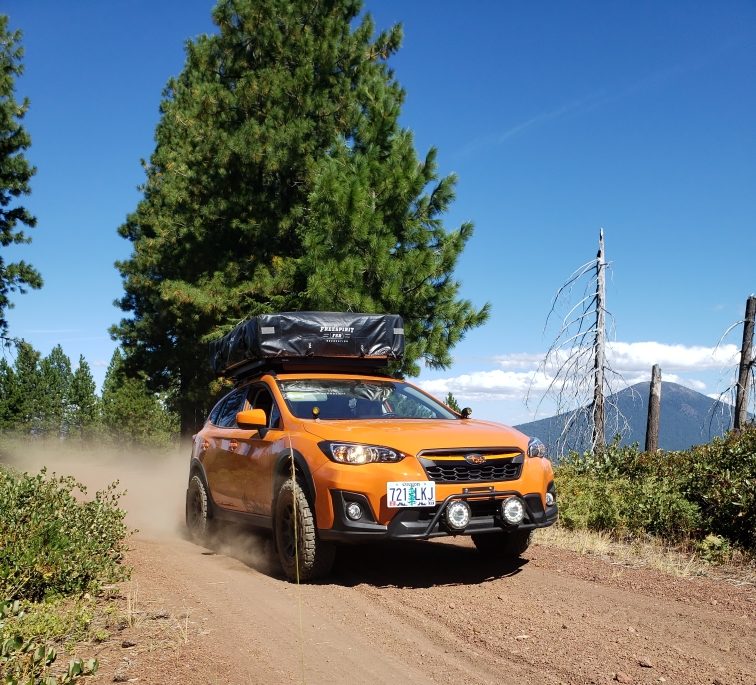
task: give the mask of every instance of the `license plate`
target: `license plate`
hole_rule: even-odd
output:
[[[423,481],[419,482],[387,482],[387,506],[391,508],[414,507],[430,507],[435,506],[436,502],[435,495],[435,482],[429,481]]]

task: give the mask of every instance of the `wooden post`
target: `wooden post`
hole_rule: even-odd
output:
[[[750,373],[755,363],[752,348],[756,315],[756,296],[752,295],[747,299],[743,332],[743,336],[736,393],[736,399],[733,429],[738,430],[744,427],[747,422],[748,388]]]
[[[649,397],[647,427],[645,445],[645,451],[650,452],[658,450],[659,440],[660,400],[661,390],[661,371],[659,365],[654,365],[652,369],[652,375],[649,392]]]
[[[592,447],[594,452],[604,451],[605,443],[604,374],[605,366],[605,272],[606,264],[604,258],[604,232],[601,228],[599,239],[599,249],[596,261],[597,283],[595,304],[596,308],[596,326],[594,342],[594,396],[592,406]]]

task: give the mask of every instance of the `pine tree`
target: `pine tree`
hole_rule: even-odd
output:
[[[21,124],[29,104],[26,98],[19,104],[14,97],[14,80],[24,71],[21,62],[23,50],[20,44],[21,35],[19,31],[9,31],[7,15],[0,15],[0,249],[13,244],[28,243],[30,239],[18,224],[33,228],[37,222],[27,209],[18,204],[18,198],[31,192],[29,182],[36,170],[26,160],[23,153],[30,147],[30,137]],[[6,310],[12,307],[9,296],[14,292],[24,293],[27,288],[40,288],[42,284],[41,276],[34,268],[23,261],[6,264],[0,252],[0,338],[7,335]]]
[[[8,400],[8,412],[12,429],[37,435],[44,431],[45,424],[42,407],[45,405],[44,388],[40,366],[40,353],[25,341],[19,341],[16,346],[16,356],[13,367],[14,382],[12,386],[12,394]]]
[[[167,446],[178,433],[178,422],[176,417],[166,410],[160,399],[149,390],[143,378],[128,377],[124,372],[123,357],[119,349],[115,350],[103,382],[101,423],[104,433],[116,444],[128,447],[141,446]]]
[[[15,375],[12,368],[4,358],[0,358],[0,430],[7,430],[13,428],[13,421],[12,404],[13,398],[16,394],[15,387]]]
[[[40,396],[40,404],[41,424],[44,432],[54,437],[65,437],[68,431],[70,388],[73,376],[70,360],[64,352],[60,345],[56,345],[47,356],[42,359],[39,366],[43,391]]]
[[[79,360],[79,364],[71,379],[69,397],[69,432],[71,436],[76,436],[83,439],[89,436],[94,430],[98,422],[99,403],[96,393],[96,385],[91,373],[90,368],[82,354]]]
[[[448,407],[457,412],[461,412],[461,408],[458,403],[454,395],[449,391],[445,399],[445,403]]]
[[[308,309],[398,313],[404,316],[407,348],[403,372],[418,373],[420,359],[434,368],[450,364],[450,350],[469,329],[484,322],[489,312],[459,298],[453,268],[473,229],[470,223],[448,233],[441,220],[454,196],[454,176],[438,179],[434,149],[419,161],[410,132],[397,121],[405,95],[386,62],[398,49],[402,31],[396,26],[376,36],[369,15],[359,20],[360,0],[333,0],[315,5],[308,0],[220,0],[212,15],[219,32],[188,43],[185,70],[167,85],[142,200],[118,232],[134,244],[131,258],[119,264],[126,292],[119,306],[130,315],[111,330],[124,349],[129,372],[145,371],[153,388],[171,392],[186,432],[204,418],[210,393],[206,342],[248,316],[264,312]]]

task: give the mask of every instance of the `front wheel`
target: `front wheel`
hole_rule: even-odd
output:
[[[275,507],[275,540],[280,563],[286,577],[291,581],[308,581],[327,575],[331,570],[335,557],[335,545],[324,542],[318,537],[313,513],[308,500],[300,486],[292,478],[283,483],[277,495]]]
[[[507,560],[509,559],[513,560],[517,558],[527,550],[532,538],[532,531],[526,530],[516,530],[508,532],[482,534],[475,534],[471,535],[472,540],[479,552],[487,558]]]

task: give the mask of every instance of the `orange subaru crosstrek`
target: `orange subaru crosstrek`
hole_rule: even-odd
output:
[[[403,339],[364,353],[366,340],[363,336],[354,355],[338,336],[357,337],[363,317],[380,320],[378,316],[305,312],[261,317],[245,323],[255,330],[245,337],[235,330],[223,349],[213,349],[215,368],[237,379],[237,387],[217,403],[193,441],[186,505],[187,526],[201,540],[215,520],[232,520],[271,530],[282,568],[289,579],[313,579],[329,572],[339,543],[419,539],[468,534],[482,554],[506,558],[518,556],[527,548],[532,530],[553,524],[558,516],[552,467],[542,442],[498,423],[471,419],[467,410],[457,413],[414,385],[377,371],[403,349]],[[287,316],[296,320],[293,349],[286,345],[286,354],[260,352],[259,338],[277,326],[265,325]],[[395,338],[403,335],[400,318],[394,316],[387,328]],[[330,337],[326,346],[312,330]]]

